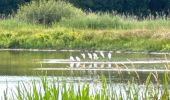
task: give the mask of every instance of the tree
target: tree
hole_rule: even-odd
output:
[[[115,11],[122,14],[131,14],[143,17],[143,16],[147,16],[151,14],[161,13],[168,14],[170,9],[170,0],[70,0],[68,1],[72,3],[76,6],[86,10],[97,11],[105,11],[110,12]]]
[[[26,2],[29,2],[31,0],[1,0],[0,3],[0,14],[5,14],[6,15],[11,14],[11,13],[16,11],[19,7],[19,5],[20,5]]]

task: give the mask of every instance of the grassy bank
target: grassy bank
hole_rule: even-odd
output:
[[[135,16],[129,16],[119,15],[115,13],[105,13],[97,12],[99,13],[87,12],[83,11],[80,9],[75,7],[71,4],[67,2],[61,1],[49,0],[44,0],[37,2],[38,1],[33,1],[28,4],[21,6],[18,10],[14,17],[7,19],[0,19],[0,48],[24,48],[28,49],[33,48],[42,49],[40,48],[47,49],[85,49],[92,50],[96,49],[111,50],[118,50],[141,51],[170,51],[170,19],[163,16],[157,16],[157,18],[153,18],[153,16],[148,16],[148,18],[142,20],[138,20]]]
[[[163,82],[161,85],[159,81],[160,77],[153,73],[151,73],[147,78],[145,83],[143,83],[143,85],[136,83],[132,80],[128,80],[130,81],[125,85],[121,84],[117,85],[114,86],[114,84],[106,82],[106,78],[102,78],[102,81],[97,81],[96,83],[92,84],[88,82],[82,84],[80,83],[67,83],[66,81],[60,82],[56,80],[47,80],[47,78],[42,78],[41,82],[38,82],[32,81],[32,83],[19,83],[17,87],[16,86],[16,91],[12,90],[12,94],[10,97],[8,89],[4,92],[4,100],[128,100],[167,100],[170,98],[168,81],[169,83],[169,74],[165,73],[163,78]]]
[[[51,26],[46,26],[38,24],[32,24],[15,20],[17,19],[12,19],[0,20],[0,48],[28,48],[63,49],[94,49],[115,50],[119,50],[142,51],[170,51],[170,21],[161,19],[153,20],[148,20],[140,21],[127,19],[127,20],[123,19],[103,18],[98,18],[86,16],[90,18],[90,20],[82,18],[82,21],[80,18],[78,19],[63,20]],[[111,24],[115,21],[116,24]],[[112,25],[118,25],[116,26],[110,26]]]

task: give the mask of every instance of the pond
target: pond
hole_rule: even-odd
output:
[[[63,80],[65,80],[69,83],[70,81],[79,82],[85,82],[89,81],[92,83],[95,81],[100,79],[100,76],[105,76],[107,80],[113,83],[118,85],[121,84],[125,84],[129,80],[135,79],[140,85],[140,83],[142,84],[146,79],[150,72],[148,71],[140,71],[138,72],[134,71],[130,71],[132,69],[165,69],[166,64],[168,63],[162,63],[156,64],[158,63],[149,64],[145,63],[145,64],[140,63],[134,64],[112,64],[110,69],[117,67],[120,69],[130,69],[128,70],[131,72],[125,71],[119,71],[109,70],[107,66],[106,63],[102,69],[108,69],[108,70],[90,70],[92,69],[100,69],[101,65],[102,64],[96,64],[98,65],[94,68],[94,65],[88,64],[86,64],[84,69],[91,69],[89,70],[73,70],[75,69],[79,69],[79,66],[78,66],[72,70],[69,63],[64,64],[52,63],[41,63],[39,62],[45,59],[68,59],[71,57],[70,56],[82,58],[81,53],[85,53],[87,55],[88,51],[34,51],[19,51],[1,50],[0,53],[0,98],[3,94],[3,92],[7,87],[11,89],[11,88],[15,88],[17,86],[18,82],[30,82],[31,80],[35,80],[39,81],[40,79],[39,77],[44,75],[50,77],[54,77],[59,78]],[[148,61],[152,61],[167,60],[168,62],[169,54],[154,53],[122,52],[112,52],[112,57],[108,60],[111,62],[119,62]],[[71,68],[67,70],[51,70],[54,68]],[[53,68],[50,70],[34,70],[37,68]],[[107,52],[103,52],[106,56],[109,52],[105,51]],[[158,72],[161,76],[164,72]],[[107,56],[106,58],[101,61],[107,61]],[[90,61],[89,57],[88,59],[87,57],[86,61]],[[96,54],[101,55],[97,51]],[[90,65],[91,67],[89,68]]]

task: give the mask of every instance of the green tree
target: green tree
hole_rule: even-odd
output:
[[[139,16],[147,16],[151,14],[151,13],[154,14],[158,13],[159,14],[163,13],[167,15],[169,14],[170,6],[170,0],[68,0],[76,6],[82,8],[86,10],[97,11],[108,11],[110,12],[115,11],[122,14],[131,14]]]
[[[19,7],[19,5],[20,5],[26,2],[29,2],[31,0],[1,0],[0,3],[0,14],[5,14],[6,15],[11,14],[11,13],[16,11]]]

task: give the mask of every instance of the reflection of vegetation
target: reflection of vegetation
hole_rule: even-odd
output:
[[[2,74],[9,75],[37,75],[38,72],[30,70],[33,68],[37,67],[41,67],[41,66],[38,62],[37,60],[40,59],[45,59],[49,58],[54,59],[60,58],[63,59],[61,58],[65,59],[68,55],[69,57],[68,52],[63,53],[61,52],[37,52],[21,51],[4,51],[2,52],[1,50],[0,55],[0,70],[1,68],[0,72],[1,76]],[[61,66],[59,65],[50,64],[46,65],[43,65],[43,67],[52,67]],[[50,74],[53,75],[53,74],[54,73]],[[60,74],[61,76],[61,71]]]
[[[39,73],[42,71],[36,72],[38,71],[33,71],[30,69],[35,68],[46,67],[50,68],[63,67],[69,67],[69,64],[42,64],[42,67],[41,64],[37,63],[39,60],[46,59],[67,59],[71,56],[77,57],[75,56],[77,56],[81,58],[81,52],[51,52],[47,51],[47,52],[36,51],[32,52],[28,51],[1,51],[0,54],[0,74],[11,75],[17,75],[21,76],[22,75],[44,75],[44,73],[43,73]],[[165,55],[155,55],[139,54],[135,54],[117,53],[112,53],[113,56],[111,61],[119,61],[138,60],[147,60],[156,58],[159,59],[165,59],[164,56]],[[72,71],[47,71],[46,73],[49,75],[53,75],[58,76],[62,75],[64,76],[68,76],[72,75],[71,72]],[[154,68],[164,68],[164,64],[147,64],[143,65],[135,65],[136,68],[149,68],[147,67]],[[74,75],[74,76],[89,75],[90,72],[73,71]],[[98,74],[103,74],[108,75],[108,72],[99,71]],[[120,68],[124,68],[124,66],[120,64]],[[131,64],[127,66],[130,68],[132,68]],[[168,54],[167,57],[168,58],[169,58]],[[100,65],[97,66],[101,67]],[[111,65],[114,66],[116,65]],[[85,54],[87,54],[86,52]],[[94,75],[96,75],[95,73]]]
[[[4,96],[5,100],[10,100],[11,98],[15,99],[16,98],[19,100],[58,100],[59,98],[63,100],[127,100],[127,98],[131,100],[152,100],[154,97],[154,100],[160,100],[158,99],[164,100],[168,100],[169,98],[169,85],[168,87],[169,79],[169,74],[165,73],[163,79],[163,85],[162,87],[159,81],[159,77],[155,74],[154,73],[150,73],[146,80],[146,81],[142,87],[141,87],[133,81],[129,81],[127,85],[114,86],[112,83],[107,83],[106,79],[102,78],[103,81],[94,83],[93,85],[87,82],[87,83],[82,84],[74,85],[74,83],[67,83],[66,81],[62,82],[61,83],[54,80],[52,81],[47,80],[47,78],[42,78],[41,83],[37,83],[33,80],[32,84],[29,84],[29,88],[26,83],[20,84],[16,87],[17,91],[14,91],[13,95],[9,96],[7,91],[4,92]],[[156,81],[156,86],[155,84]]]

